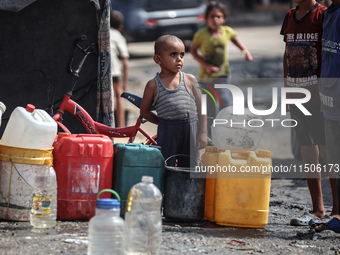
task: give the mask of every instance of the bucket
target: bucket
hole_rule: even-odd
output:
[[[271,174],[271,166],[272,164],[270,151],[259,150],[257,154],[253,151],[228,151],[218,152],[216,165],[230,169],[223,172],[216,171],[214,205],[214,219],[217,225],[251,228],[264,228],[268,221],[268,217],[270,196]]]
[[[95,134],[79,134],[59,133],[57,138],[53,145],[54,168],[57,175],[58,192],[57,201],[57,214],[60,219],[65,220],[87,220],[95,215],[95,211],[97,195],[102,189],[112,189],[112,183],[113,153],[113,147],[111,139],[105,135]],[[110,194],[107,193],[102,196],[105,198],[110,198]]]
[[[182,221],[198,221],[204,218],[205,187],[206,179],[199,175],[195,176],[196,172],[194,168],[187,168],[167,166],[167,162],[170,158],[179,156],[190,157],[187,155],[175,155],[168,158],[165,162],[165,178],[164,201],[164,205],[163,216],[168,219]]]
[[[26,108],[20,107],[15,108],[11,115],[3,134],[0,144],[7,146],[14,147],[23,148],[38,149],[42,150],[51,148],[57,133],[57,123],[53,119],[45,110],[35,109],[35,106],[28,104]]]
[[[18,148],[0,145],[0,218],[2,219],[20,221],[30,221],[30,214],[33,190],[32,184],[38,172],[40,171],[48,165],[52,165],[53,158],[52,157],[52,148],[46,150],[42,150]]]

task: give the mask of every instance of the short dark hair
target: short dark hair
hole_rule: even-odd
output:
[[[114,10],[110,12],[110,26],[116,29],[117,29],[122,25],[124,24],[124,17],[122,13],[118,11]]]
[[[179,38],[177,36],[171,35],[162,35],[164,36],[160,36],[155,42],[154,47],[154,53],[155,55],[159,55],[162,50],[163,46],[168,44],[172,41],[173,42],[178,42],[183,43],[183,41]]]
[[[218,9],[223,13],[225,20],[227,20],[229,16],[229,12],[226,6],[222,3],[218,1],[210,1],[207,6],[206,8],[205,17],[207,19],[209,15],[213,8],[217,8]]]

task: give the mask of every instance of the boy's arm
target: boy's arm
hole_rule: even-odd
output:
[[[156,85],[154,81],[155,80],[150,80],[146,85],[143,96],[140,108],[140,115],[151,123],[158,124],[158,117],[152,112],[151,111],[152,104],[154,99],[154,97],[156,90]]]
[[[190,86],[196,101],[197,113],[198,111],[199,125],[200,125],[198,134],[197,139],[197,145],[198,149],[204,149],[207,145],[207,117],[206,115],[202,115],[202,110],[201,103],[202,105],[201,96],[201,91],[197,88],[199,87],[198,83],[196,79],[193,75],[189,74],[187,74],[190,82]]]
[[[208,74],[211,74],[219,71],[219,68],[216,66],[210,64],[205,61],[198,53],[198,49],[199,47],[193,43],[190,48],[190,52],[193,57],[205,70]]]
[[[253,59],[252,55],[251,54],[242,42],[241,42],[236,36],[231,39],[232,43],[236,46],[241,50],[243,55],[244,55],[246,60],[248,61],[252,61]]]

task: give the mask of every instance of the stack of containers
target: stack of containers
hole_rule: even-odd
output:
[[[27,105],[27,108],[19,107],[15,108],[10,117],[0,143],[0,218],[4,219],[22,221],[29,221],[35,178],[40,172],[53,163],[52,152],[52,145],[57,133],[57,123],[43,110],[35,109],[34,105]]]

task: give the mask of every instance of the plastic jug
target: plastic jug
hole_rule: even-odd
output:
[[[125,255],[124,246],[124,220],[120,216],[120,199],[118,194],[114,190],[105,189],[98,193],[95,212],[95,216],[90,219],[88,232],[89,236],[88,255],[109,255],[113,254],[120,255]],[[98,199],[103,192],[112,192],[118,198],[116,199],[106,198],[102,199]]]
[[[205,219],[214,222],[214,214],[215,188],[216,172],[209,172],[206,176],[205,197],[204,215]],[[215,147],[211,146],[207,146],[205,149],[205,153],[201,156],[201,161],[208,167],[212,166],[216,166],[216,165],[218,161],[219,152],[223,152],[224,151],[220,151]]]
[[[223,108],[217,115],[215,119],[215,124],[212,125],[211,129],[212,135],[212,139],[215,146],[220,150],[246,150],[251,151],[255,150],[258,146],[260,142],[262,137],[263,131],[262,125],[263,125],[261,118],[253,114],[247,109],[245,109],[245,115],[233,115],[233,106],[228,106],[230,107]]]
[[[214,205],[214,219],[218,225],[251,228],[264,228],[268,221],[269,203],[270,199],[271,169],[272,163],[270,151],[260,150],[257,154],[253,151],[227,151],[221,152],[216,152],[217,156],[217,160],[216,165],[225,170],[216,171]]]
[[[160,191],[153,183],[153,177],[149,176],[142,176],[142,182],[138,183],[131,188],[129,195],[125,217],[126,228],[125,230],[126,250],[126,254],[159,254],[160,250],[162,225],[161,212],[162,195]]]
[[[0,103],[0,127],[1,125],[2,115],[6,110],[6,106],[1,102]]]
[[[51,148],[57,133],[57,124],[53,119],[45,110],[35,109],[35,106],[28,104],[26,108],[20,107],[15,108],[11,115],[4,132],[1,140],[0,144],[7,146],[23,148],[38,149],[47,149]]]
[[[117,143],[114,146],[113,178],[112,188],[120,194],[121,200],[121,216],[124,218],[128,196],[132,186],[139,182],[143,176],[153,176],[153,183],[163,194],[164,188],[165,171],[164,169],[165,163],[164,158],[161,152],[158,148],[147,145],[132,143],[127,144]]]
[[[110,138],[104,135],[96,134],[77,134],[59,133],[53,145],[53,162],[55,170],[57,174],[58,190],[58,217],[62,220],[88,220],[95,215],[96,198],[100,190],[112,188],[113,150],[112,142]],[[110,198],[111,194],[105,193],[101,198]],[[70,210],[70,208],[77,208],[77,210]]]

